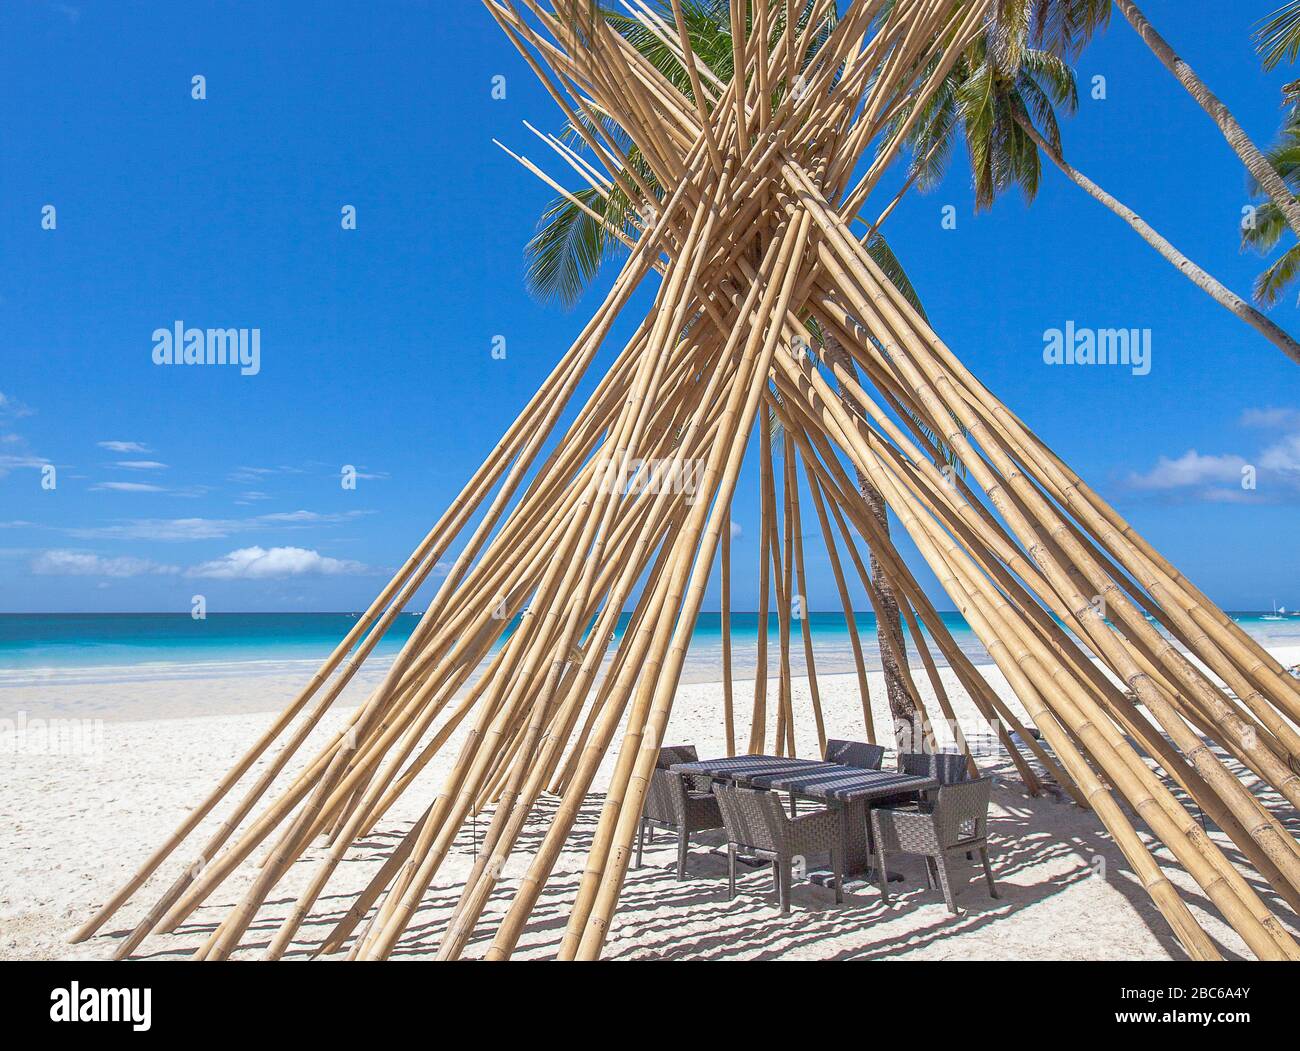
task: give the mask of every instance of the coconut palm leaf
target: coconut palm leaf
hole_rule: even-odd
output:
[[[1052,54],[1070,60],[1076,59],[1093,35],[1107,26],[1112,8],[1111,0],[1019,0],[1026,8],[1033,8],[1029,22],[1032,27],[1028,37],[1035,47],[1044,49]]]
[[[1264,69],[1271,70],[1283,61],[1294,62],[1300,52],[1300,0],[1290,0],[1259,24],[1255,32],[1256,48],[1263,56]]]
[[[542,213],[537,231],[525,247],[525,281],[528,288],[537,298],[558,303],[567,309],[573,306],[607,260],[622,250],[623,246],[609,231],[609,227],[599,222],[566,198],[558,198]],[[575,192],[573,196],[618,228],[626,226],[626,214],[618,211],[619,200],[626,206],[626,198],[616,189],[606,200],[593,187]]]
[[[876,264],[912,307],[928,322],[928,318],[917,292],[910,279],[885,238],[878,232],[874,232],[867,241],[866,250]]]
[[[945,173],[958,137],[956,133],[961,117],[956,94],[966,75],[964,56],[958,59],[953,72],[942,81],[923,107],[908,137],[913,153],[909,174],[922,192],[927,192],[937,187]],[[902,107],[892,123],[884,140],[888,142],[911,115],[912,106]]]
[[[1251,248],[1265,255],[1275,247],[1289,229],[1282,212],[1270,201],[1257,206],[1253,218],[1253,225],[1242,227],[1242,248]]]
[[[1267,256],[1292,230],[1280,208],[1264,195],[1264,190],[1251,178],[1247,184],[1253,196],[1265,198],[1255,209],[1252,223],[1242,226],[1242,246]],[[1287,288],[1296,281],[1300,245],[1293,245],[1256,278],[1253,288],[1255,300],[1265,306],[1272,306],[1279,302]],[[1288,189],[1295,193],[1300,186],[1300,127],[1293,123],[1284,129],[1280,141],[1267,153],[1268,160],[1281,176]]]
[[[1275,305],[1300,272],[1300,245],[1293,245],[1255,279],[1253,291],[1256,300],[1266,306]]]
[[[1004,191],[1018,186],[1028,201],[1035,197],[1041,175],[1040,153],[1018,118],[1026,115],[1055,149],[1060,145],[1058,110],[1070,116],[1078,109],[1075,73],[1060,54],[1072,50],[1106,19],[1092,8],[1100,0],[1000,0],[997,16],[960,56],[913,125],[908,137],[913,175],[922,191],[934,188],[943,177],[958,137],[964,138],[971,169],[976,211],[987,210]],[[897,119],[898,123],[910,116],[905,110]],[[1045,40],[1050,47],[1030,46]]]

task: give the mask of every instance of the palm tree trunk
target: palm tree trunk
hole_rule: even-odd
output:
[[[1180,252],[1135,212],[1070,165],[1053,149],[1024,115],[1016,114],[1017,121],[1038,147],[1069,179],[1127,223],[1149,244],[1186,277],[1226,309],[1256,329],[1294,362],[1300,365],[1300,345],[1290,335]]]
[[[1143,41],[1214,121],[1253,178],[1280,210],[1291,228],[1300,237],[1300,204],[1263,153],[1246,134],[1224,103],[1212,93],[1185,61],[1181,59],[1131,0],[1114,0],[1115,4]]]
[[[888,626],[893,625],[899,639],[903,638],[902,619],[892,582],[878,561],[874,550],[867,544],[871,577],[882,600],[877,619],[877,637],[886,687],[887,698],[897,737],[901,727],[913,728],[918,713],[905,685],[905,676],[911,678],[905,649],[900,652],[894,645]],[[884,497],[858,469],[855,476],[866,505],[886,536],[890,535]],[[824,333],[825,356],[829,364],[842,366],[846,371],[853,371],[852,359],[834,337]],[[863,415],[863,409],[843,384],[838,384],[838,393],[847,408],[857,415]]]
[[[886,686],[887,699],[897,734],[900,723],[910,728],[915,724],[917,710],[906,689],[904,675],[911,677],[906,650],[899,651],[893,644],[887,625],[893,624],[899,639],[904,638],[900,610],[891,580],[878,562],[874,549],[868,545],[869,565],[873,581],[881,598],[881,613],[877,625],[877,636]],[[887,536],[889,531],[885,502],[882,495],[861,472],[857,470],[857,481],[866,505]],[[841,388],[841,397],[847,393]]]

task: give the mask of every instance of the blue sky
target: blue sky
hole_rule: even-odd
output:
[[[467,1],[322,4],[8,0],[0,9],[0,253],[0,611],[185,610],[200,592],[213,610],[345,610],[363,607],[458,490],[578,331],[600,289],[570,314],[532,300],[522,286],[522,248],[552,193],[492,145],[493,138],[542,161],[525,121],[556,131],[557,111],[479,4]],[[1300,604],[1300,567],[1294,553],[1300,489],[1300,373],[1278,351],[1204,296],[1099,206],[1048,167],[1032,207],[1011,195],[976,217],[960,155],[940,189],[906,198],[886,227],[938,330],[974,371],[1191,578],[1228,609]],[[1065,128],[1066,155],[1237,292],[1246,292],[1261,262],[1236,246],[1245,174],[1213,126],[1118,17],[1080,60],[1081,112]],[[1249,45],[1249,26],[1273,4],[1148,0],[1146,12],[1231,107],[1257,142],[1269,142],[1280,118],[1278,86],[1297,72],[1263,73]],[[1151,374],[1043,365],[1043,332],[1071,321],[1079,327],[1152,329]],[[155,366],[151,333],[176,323],[261,330],[261,372]],[[736,503],[738,565],[756,564],[756,489],[747,478]],[[809,559],[811,606],[837,604],[824,557]],[[1300,332],[1300,318],[1290,299],[1271,313],[1279,325]],[[753,608],[753,576],[737,573],[736,607]],[[1259,467],[1259,489],[1245,494],[1236,481],[1243,463]],[[1086,97],[1094,75],[1106,77],[1106,100]],[[491,77],[506,76],[506,100],[490,98]],[[358,469],[355,490],[339,485],[344,464]],[[356,206],[357,229],[341,229],[343,206]],[[206,77],[206,100],[190,98],[194,75]],[[43,465],[55,465],[57,488],[41,488]],[[40,227],[45,204],[56,206],[56,229]],[[506,337],[506,360],[490,356],[494,335]],[[956,230],[940,225],[946,204],[957,207]]]

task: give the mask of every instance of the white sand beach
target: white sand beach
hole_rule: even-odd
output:
[[[859,886],[837,907],[831,891],[797,880],[789,918],[777,909],[770,868],[742,869],[738,897],[727,901],[726,859],[715,851],[721,835],[704,835],[692,846],[686,881],[674,878],[675,846],[663,833],[647,848],[643,867],[631,870],[604,954],[610,959],[1181,959],[1185,955],[1095,815],[1056,795],[1029,796],[1006,755],[980,760],[996,778],[990,833],[999,900],[991,899],[975,871],[957,899],[963,914],[949,915],[938,890],[926,890],[921,860],[904,857],[890,864],[905,875],[888,907],[874,886]],[[0,729],[0,959],[104,959],[176,876],[235,802],[233,794],[98,937],[76,946],[65,940],[154,850],[218,781],[301,685],[301,677],[282,674],[236,678],[12,687],[0,692],[0,719],[26,713],[26,724],[10,722]],[[369,837],[339,868],[287,957],[306,959],[436,791],[457,751],[454,738]],[[614,762],[610,756],[518,948],[518,957],[550,957],[558,944],[600,809],[598,794]],[[432,957],[486,821],[464,830],[394,958]],[[679,689],[666,743],[694,743],[702,757],[724,753],[721,683],[692,683]],[[183,959],[200,945],[247,885],[249,869],[241,869],[175,932],[147,939],[137,957]],[[480,956],[545,828],[555,800],[543,798],[465,956]],[[1199,920],[1229,959],[1251,955],[1194,883],[1134,818]],[[862,714],[855,675],[818,677],[829,736],[863,739]],[[308,876],[310,865],[300,861],[274,893],[245,938],[241,957],[257,958]],[[77,747],[42,748],[49,718],[93,720]],[[1300,934],[1300,923],[1253,872],[1242,869],[1276,914]],[[798,755],[815,756],[817,745],[812,719],[799,718]],[[962,720],[976,717],[950,670],[941,672]],[[874,673],[871,683],[877,726],[888,726],[882,677]],[[1285,824],[1300,833],[1295,812],[1260,790]],[[736,681],[737,711],[747,714],[753,682]],[[989,682],[1020,711],[1000,673],[985,667]],[[795,712],[809,712],[807,682],[795,681]],[[316,736],[338,729],[345,712],[329,715]],[[1300,662],[1300,649],[1274,651],[1287,667]],[[369,683],[350,686],[343,703],[355,704]],[[1207,824],[1212,835],[1237,859],[1231,844]],[[922,695],[936,712],[928,683]]]

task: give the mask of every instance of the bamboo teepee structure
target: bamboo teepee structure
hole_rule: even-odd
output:
[[[511,956],[607,752],[616,759],[558,956],[598,957],[618,904],[649,777],[665,734],[692,630],[720,547],[726,603],[731,505],[746,448],[760,431],[764,603],[779,612],[782,675],[772,698],[760,673],[745,741],[728,673],[723,718],[731,749],[793,751],[790,648],[805,647],[818,737],[825,738],[806,618],[791,618],[794,596],[806,594],[802,523],[817,519],[846,614],[851,613],[847,576],[856,572],[877,609],[881,598],[857,547],[865,539],[890,581],[946,720],[954,716],[921,627],[1001,736],[1031,792],[1049,777],[1097,815],[1192,958],[1220,955],[1161,867],[1180,865],[1260,959],[1300,959],[1300,946],[1192,812],[1208,815],[1282,902],[1300,909],[1300,845],[1237,774],[1243,768],[1294,806],[1300,804],[1300,684],[1161,556],[967,369],[879,269],[851,229],[928,96],[990,13],[991,0],[855,0],[831,23],[829,0],[730,0],[735,75],[724,81],[694,56],[677,0],[672,23],[638,0],[626,7],[690,78],[687,93],[580,0],[485,0],[485,7],[555,100],[586,149],[543,135],[558,157],[600,195],[622,194],[630,204],[628,226],[610,231],[630,252],[608,296],[467,485],[309,683],[209,796],[75,936],[90,938],[230,796],[222,823],[117,949],[126,957],[151,933],[173,930],[246,863],[253,882],[196,955],[209,960],[229,957],[289,868],[324,840],[328,845],[266,951],[282,956],[343,860],[453,735],[464,741],[440,789],[320,948],[380,960],[396,947],[467,819],[491,811],[484,841],[440,942],[439,957],[458,958],[479,930],[487,899],[500,884],[511,893],[485,956]],[[1049,748],[1027,731],[963,655],[860,492],[851,471],[875,487],[1009,682]],[[316,755],[297,756],[313,729],[441,559],[451,564],[411,637],[370,697]],[[656,284],[654,305],[582,405],[568,405],[637,287]],[[520,879],[502,880],[502,868],[544,793],[557,800],[546,832]],[[813,329],[845,350],[822,370],[806,352]],[[852,637],[868,732],[874,736],[859,640]],[[700,468],[693,492],[667,483],[685,463]],[[1132,823],[1136,813],[1167,850],[1154,855]],[[774,467],[767,433],[776,422],[785,454]],[[965,468],[946,471],[940,442]],[[281,776],[296,755],[303,772]]]

